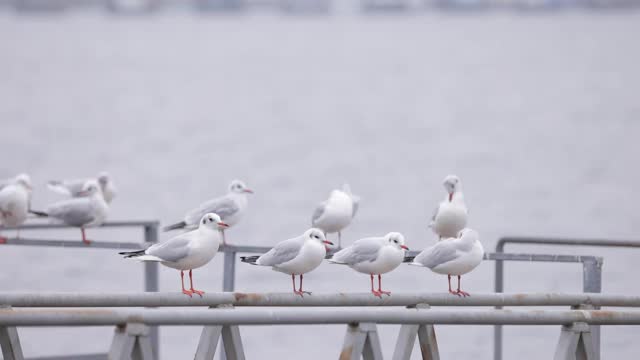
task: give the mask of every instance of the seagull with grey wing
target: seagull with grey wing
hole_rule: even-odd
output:
[[[468,215],[468,210],[465,203],[462,188],[462,184],[459,178],[455,175],[449,175],[443,180],[443,185],[447,193],[446,199],[440,203],[434,212],[429,227],[438,235],[440,239],[447,238],[452,238],[456,237],[459,231],[466,227]]]
[[[29,176],[25,174],[21,174],[8,181],[0,190],[0,227],[8,226],[15,227],[22,225],[26,221],[29,212],[32,187],[31,180]],[[0,235],[0,243],[5,243],[8,239]],[[19,233],[20,229],[18,228],[17,238],[19,238]]]
[[[90,180],[94,180],[98,182],[104,199],[107,204],[110,204],[117,194],[116,188],[110,176],[107,172],[102,172],[95,178],[74,179],[62,180],[52,180],[47,183],[47,187],[51,190],[58,193],[72,197],[79,197],[82,193],[84,184]]]
[[[206,213],[216,213],[228,227],[234,226],[241,218],[246,210],[248,203],[248,194],[254,193],[241,180],[235,180],[230,183],[228,193],[221,197],[206,201],[187,213],[182,221],[162,228],[166,231],[178,229],[193,229],[197,227],[199,219]],[[226,245],[225,233],[223,229],[222,234],[223,244]]]
[[[79,193],[79,197],[61,201],[48,206],[45,211],[30,210],[31,213],[41,217],[47,217],[57,222],[63,223],[69,226],[79,227],[81,231],[83,243],[90,244],[90,240],[86,239],[85,228],[90,227],[99,226],[106,220],[109,208],[103,197],[98,182],[94,180],[89,180],[84,185],[81,192]]]
[[[166,242],[155,244],[145,250],[132,251],[128,252],[119,252],[126,258],[133,258],[145,262],[159,262],[166,266],[180,271],[182,286],[182,293],[191,297],[194,293],[201,296],[205,293],[194,288],[192,276],[193,269],[199,268],[210,262],[217,253],[221,242],[221,231],[228,226],[217,214],[209,213],[203,216],[200,221],[197,229],[184,233],[172,238]],[[190,289],[185,289],[184,282],[184,271],[189,270]]]
[[[423,251],[414,258],[407,257],[404,262],[410,262],[410,265],[426,267],[439,274],[448,275],[449,287],[450,294],[466,297],[470,294],[461,290],[461,276],[470,272],[480,264],[484,256],[484,250],[482,245],[479,240],[479,234],[474,230],[466,228],[459,232],[457,237],[443,240],[428,248]],[[451,275],[458,277],[458,286],[457,290],[452,290],[451,285]]]
[[[331,192],[328,199],[319,204],[314,211],[312,217],[312,226],[323,230],[326,234],[338,232],[338,247],[341,247],[341,231],[349,225],[356,214],[359,207],[360,198],[352,193],[348,184],[344,184],[341,190],[336,189]]]
[[[381,298],[383,294],[390,295],[390,292],[381,290],[381,275],[391,271],[398,267],[403,262],[405,255],[405,251],[409,250],[405,244],[405,240],[402,234],[395,232],[391,232],[382,237],[374,237],[361,239],[356,241],[350,246],[334,254],[329,261],[333,263],[347,265],[358,272],[370,275],[371,285],[371,291],[373,295]],[[374,290],[374,275],[378,275],[378,290]]]
[[[293,292],[298,295],[303,296],[312,293],[302,290],[303,275],[313,270],[319,266],[325,258],[327,249],[325,245],[333,245],[331,242],[327,241],[323,231],[316,228],[312,228],[304,232],[301,236],[280,242],[268,252],[260,256],[255,256],[241,257],[241,261],[255,265],[264,266],[268,266],[276,271],[291,275],[293,286]],[[300,276],[300,285],[298,290],[296,290],[295,278],[296,274]]]

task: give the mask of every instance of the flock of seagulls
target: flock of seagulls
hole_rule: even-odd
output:
[[[359,208],[360,198],[351,192],[349,185],[331,191],[328,198],[317,206],[311,215],[311,227],[299,236],[280,242],[264,255],[241,257],[241,261],[253,265],[272,268],[291,277],[294,293],[301,296],[312,293],[303,290],[303,276],[321,265],[327,257],[330,264],[345,265],[358,272],[369,275],[372,295],[380,298],[391,293],[382,289],[382,275],[391,272],[403,263],[427,268],[438,274],[447,275],[450,293],[459,296],[470,296],[461,287],[461,276],[475,269],[483,259],[484,251],[477,231],[467,228],[468,212],[464,199],[460,178],[451,174],[442,181],[447,194],[433,214],[429,226],[439,239],[415,257],[406,256],[407,247],[404,236],[398,232],[390,232],[384,236],[359,239],[343,249],[341,245],[342,231],[352,222]],[[126,258],[156,262],[180,271],[182,292],[189,296],[204,294],[193,286],[193,270],[204,266],[214,258],[221,245],[227,245],[225,231],[239,222],[246,211],[251,191],[240,179],[230,182],[227,194],[204,202],[186,213],[182,220],[165,227],[165,231],[180,230],[184,231],[162,243],[155,244],[146,249],[118,253]],[[109,206],[116,196],[117,191],[109,175],[104,172],[93,178],[51,181],[47,185],[49,189],[70,197],[52,204],[40,211],[31,209],[32,184],[29,175],[22,174],[10,179],[0,180],[0,227],[19,227],[32,215],[49,218],[67,225],[80,228],[83,242],[90,243],[85,234],[85,228],[101,225],[108,217]],[[328,234],[337,233],[338,243],[337,247],[327,239]],[[458,277],[457,290],[451,287],[451,276]],[[184,271],[189,273],[190,287],[185,288]],[[7,240],[0,236],[0,243]],[[296,288],[296,276],[300,278]],[[377,289],[374,283],[377,276]]]

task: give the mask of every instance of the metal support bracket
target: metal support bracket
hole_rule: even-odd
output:
[[[238,325],[225,325],[221,326],[217,326],[204,326],[200,338],[194,359],[197,360],[213,360],[216,350],[218,342],[222,340],[222,345],[227,359],[232,360],[244,360],[245,358],[242,342]],[[233,309],[233,305],[221,305],[213,309]]]
[[[589,325],[581,322],[577,322],[570,325],[566,325],[562,327],[560,336],[553,360],[595,360],[596,358],[593,339]]]
[[[402,325],[400,329],[393,356],[393,360],[409,360],[413,349],[416,337],[418,337],[422,358],[424,360],[439,360],[439,353],[434,326],[431,324],[421,324],[419,325]],[[426,304],[418,304],[407,308],[414,308],[418,310],[431,308]]]
[[[0,346],[2,351],[3,359],[6,360],[24,360],[24,358],[22,350],[18,333],[16,327],[0,327]],[[0,306],[3,311],[11,311],[11,307],[5,306]]]
[[[376,325],[372,323],[348,324],[343,347],[339,357],[340,360],[359,360],[362,354],[363,360],[382,360],[382,354],[381,347]]]
[[[151,341],[149,334],[149,327],[143,324],[137,323],[129,323],[124,326],[117,326],[114,333],[114,336],[109,353],[108,360],[154,360]]]

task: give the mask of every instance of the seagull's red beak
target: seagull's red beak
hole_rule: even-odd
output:
[[[243,192],[253,194],[254,192],[252,190],[248,189],[244,189]]]
[[[403,245],[399,246],[403,249],[408,251],[409,249],[407,246]]]
[[[222,227],[226,228],[230,226],[229,225],[223,222],[218,222],[217,224]]]
[[[325,240],[322,242],[325,244],[331,245],[334,245],[332,242]]]

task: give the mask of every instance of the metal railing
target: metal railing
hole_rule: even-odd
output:
[[[116,326],[108,357],[113,360],[133,358],[150,360],[154,357],[149,335],[149,326],[170,325],[204,325],[194,359],[212,359],[220,339],[229,359],[244,359],[244,350],[238,326],[307,324],[312,325],[348,324],[343,346],[340,355],[341,359],[382,359],[382,354],[376,328],[378,324],[401,324],[393,355],[394,360],[409,359],[417,337],[424,358],[440,359],[433,324],[514,325],[562,325],[560,337],[556,346],[555,359],[595,359],[592,329],[593,325],[640,325],[640,310],[593,310],[593,306],[640,307],[640,297],[593,294],[476,294],[468,298],[453,297],[449,294],[411,293],[398,293],[380,300],[369,294],[316,294],[302,298],[291,293],[281,294],[214,293],[205,295],[201,298],[188,298],[179,293],[91,294],[50,294],[0,294],[0,342],[5,360],[23,360],[22,351],[16,326]],[[497,306],[571,306],[572,310],[448,310],[432,309],[431,306]],[[164,307],[160,309],[116,309],[119,307]],[[208,309],[173,309],[165,307],[183,307],[208,307]],[[317,307],[335,307],[330,309]]]
[[[143,242],[137,242],[91,241],[88,245],[79,240],[62,240],[40,239],[32,239],[27,237],[13,238],[7,238],[6,242],[0,244],[0,246],[37,246],[71,248],[102,249],[125,250],[135,250],[147,247],[154,243],[158,243],[158,235],[159,221],[110,221],[101,225],[101,227],[108,228],[141,228],[143,231]],[[159,264],[154,262],[144,262],[144,292],[157,292],[159,289],[159,279],[158,272]],[[18,228],[8,227],[4,227],[0,229],[4,232],[6,230],[39,230],[62,229],[70,229],[71,227],[61,224],[32,223],[23,225]],[[151,344],[155,350],[155,354],[159,354],[159,333],[157,327],[149,328]],[[41,360],[45,360],[48,358],[41,358]]]
[[[580,246],[613,247],[640,248],[640,241],[611,240],[599,239],[578,239],[531,237],[517,237],[511,236],[498,239],[495,254],[504,254],[504,249],[507,243],[518,244],[541,245],[559,245]],[[601,269],[603,264],[601,260],[594,259],[583,262],[583,291],[586,293],[600,293],[602,288],[602,278]],[[504,290],[504,265],[502,261],[496,261],[495,266],[495,275],[494,288],[496,293],[502,293]],[[502,360],[502,326],[497,324],[494,328],[494,360]],[[594,328],[596,352],[596,356],[599,356],[600,349],[599,334],[599,329]],[[502,308],[497,305],[496,309]]]

